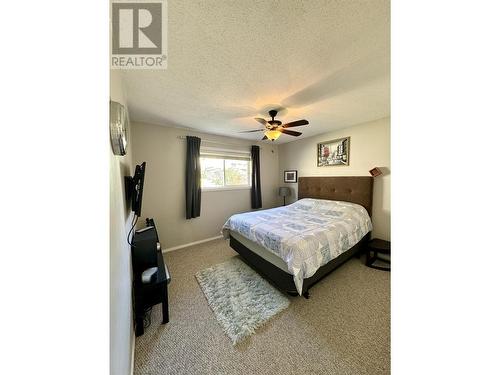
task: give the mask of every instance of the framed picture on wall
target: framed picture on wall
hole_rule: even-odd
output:
[[[284,182],[287,183],[296,183],[297,181],[297,170],[287,170],[285,171],[284,172]]]
[[[350,136],[329,141],[318,143],[317,148],[317,167],[330,166],[349,165]]]

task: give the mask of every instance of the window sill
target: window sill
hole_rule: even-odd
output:
[[[224,187],[212,187],[202,188],[201,191],[204,192],[224,191],[237,190],[250,190],[251,188],[251,186],[235,186],[229,187],[231,186],[226,186]]]

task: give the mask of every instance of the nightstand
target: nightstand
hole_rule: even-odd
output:
[[[387,241],[375,238],[369,241],[366,245],[366,266],[377,269],[386,271],[390,271],[390,248],[391,246],[389,241]]]

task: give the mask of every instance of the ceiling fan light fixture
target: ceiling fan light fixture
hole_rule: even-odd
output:
[[[289,130],[288,128],[306,125],[310,123],[305,119],[289,122],[283,125],[281,121],[274,119],[278,112],[277,110],[270,110],[269,115],[271,116],[271,120],[268,121],[262,118],[255,118],[255,120],[261,124],[266,127],[264,129],[260,129],[245,131],[243,132],[253,132],[264,131],[265,134],[262,140],[266,140],[269,139],[273,141],[279,138],[283,134],[284,134],[296,137],[300,136],[302,133],[297,131]]]
[[[265,132],[265,134],[269,140],[273,141],[279,138],[281,134],[282,133],[276,130],[269,130]]]

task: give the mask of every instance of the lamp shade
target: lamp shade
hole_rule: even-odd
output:
[[[288,187],[280,187],[279,190],[279,196],[281,197],[285,197],[290,195],[291,193],[290,188]]]

